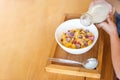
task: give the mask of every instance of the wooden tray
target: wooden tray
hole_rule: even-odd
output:
[[[99,37],[96,43],[92,49],[84,54],[75,55],[71,54],[70,54],[66,52],[62,49],[60,47],[54,39],[54,41],[50,54],[50,56],[48,57],[53,58],[60,58],[73,60],[78,61],[85,61],[87,59],[92,57],[97,58],[99,63],[96,69],[92,70],[90,70],[86,69],[79,65],[72,65],[57,63],[56,62],[52,62],[48,60],[48,62],[45,69],[46,69],[47,72],[57,73],[69,75],[80,76],[85,77],[96,78],[100,78],[101,76],[102,65],[103,49],[104,45],[103,40],[104,42],[104,37],[103,30],[99,29],[98,28],[99,33]],[[66,14],[63,21],[75,18],[79,18],[81,16],[78,14]]]

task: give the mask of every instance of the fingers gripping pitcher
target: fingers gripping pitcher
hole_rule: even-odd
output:
[[[111,5],[107,4],[109,3],[104,2],[100,2],[100,3],[95,4],[89,8],[87,12],[80,17],[80,21],[84,26],[88,26],[95,23],[99,23],[104,21],[108,16],[110,12],[111,8]]]

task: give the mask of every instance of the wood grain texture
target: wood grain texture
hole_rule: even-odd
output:
[[[84,80],[86,78],[82,77],[74,76],[66,75],[56,74],[52,73],[50,74],[49,72],[48,76],[49,74],[48,80]]]
[[[87,78],[84,80],[99,80],[101,79],[91,78]]]
[[[54,1],[48,0],[0,0],[0,80],[50,80],[45,70],[45,68],[47,61],[54,37],[54,32],[56,28],[60,23],[62,16],[67,13],[82,13],[86,11],[91,0],[52,0]],[[109,77],[112,78],[111,74],[107,74],[108,72],[112,70],[111,65],[107,68],[109,66],[105,66],[105,69],[103,73],[104,77],[106,80],[110,80]],[[105,65],[107,61],[107,63],[111,64],[111,60],[109,54],[107,54],[109,58],[105,61]],[[62,80],[64,77],[64,75],[60,76],[62,77],[56,76],[56,80]],[[82,78],[76,77],[78,78],[73,77],[73,80],[77,79],[82,80]],[[65,76],[69,79],[69,76]]]

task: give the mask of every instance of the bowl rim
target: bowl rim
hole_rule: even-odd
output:
[[[57,31],[59,27],[61,27],[61,25],[66,23],[70,21],[73,21],[73,20],[79,20],[80,21],[80,19],[79,18],[70,19],[70,20],[65,21],[59,25],[58,27],[56,28],[56,30],[55,30],[55,39],[59,45],[70,50],[75,50],[76,51],[76,50],[83,50],[84,49],[90,48],[95,45],[94,45],[97,41],[98,40],[98,36],[99,36],[98,30],[97,27],[94,24],[91,24],[90,26],[94,26],[95,29],[96,29],[97,33],[96,39],[92,42],[92,44],[89,45],[89,46],[83,48],[78,48],[78,49],[75,48],[69,48],[63,45],[62,43],[58,40],[58,38],[57,38]],[[89,27],[88,25],[87,27]],[[82,24],[81,25],[82,25]],[[84,26],[85,27],[85,26]],[[85,29],[85,28],[84,29]]]

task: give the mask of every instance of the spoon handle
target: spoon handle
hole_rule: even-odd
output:
[[[71,64],[78,64],[83,65],[83,63],[76,61],[64,59],[58,58],[49,58],[50,61],[58,62],[62,63]]]

